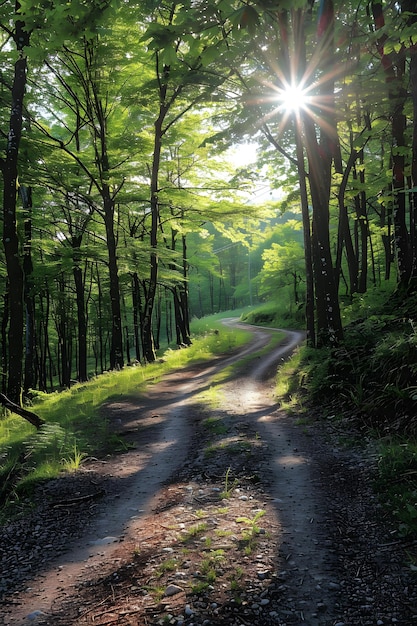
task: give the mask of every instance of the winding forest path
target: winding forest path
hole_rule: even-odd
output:
[[[251,343],[228,357],[172,374],[154,385],[140,401],[129,399],[103,407],[103,414],[130,446],[123,454],[102,460],[90,460],[75,477],[62,477],[39,494],[39,505],[30,518],[2,530],[0,563],[3,573],[1,614],[5,625],[43,624],[49,626],[85,624],[174,625],[287,626],[291,624],[315,626],[417,624],[416,595],[398,544],[393,542],[370,487],[374,458],[366,449],[354,450],[343,447],[336,433],[311,421],[300,427],[274,403],[271,375],[302,339],[302,333],[290,332],[279,346],[263,354],[274,330],[244,326],[254,333]]]

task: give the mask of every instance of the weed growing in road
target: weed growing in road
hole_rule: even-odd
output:
[[[244,571],[243,571],[242,567],[237,567],[234,573],[231,575],[230,580],[230,588],[235,598],[235,594],[239,594],[243,591],[244,587],[242,584],[242,580]]]
[[[157,569],[158,576],[161,577],[163,576],[165,572],[175,571],[177,569],[178,565],[178,564],[177,560],[173,558],[170,558],[160,564]]]
[[[165,587],[163,586],[157,586],[153,587],[149,586],[144,586],[144,589],[151,595],[159,602],[164,597],[165,593]]]
[[[227,537],[232,535],[233,534],[231,530],[227,530],[217,529],[215,531],[216,536],[220,538],[223,537]]]
[[[207,582],[212,583],[216,580],[218,570],[222,563],[225,559],[225,551],[222,549],[215,550],[210,550],[209,554],[205,557],[201,563],[200,567],[201,573],[205,578]]]
[[[238,480],[234,479],[231,483],[230,478],[231,467],[229,466],[225,474],[225,479],[224,488],[222,492],[221,493],[221,498],[230,498],[232,493],[237,486],[238,484]]]
[[[181,541],[185,543],[196,537],[201,533],[206,531],[207,527],[207,523],[203,522],[193,526],[191,526],[185,534],[181,537]]]
[[[245,524],[245,527],[242,532],[242,536],[243,540],[247,541],[251,541],[254,537],[260,533],[260,528],[257,523],[261,517],[265,516],[265,511],[261,509],[262,510],[257,511],[253,518],[246,517],[244,516],[236,518],[236,522],[239,523]]]
[[[200,595],[207,591],[211,584],[205,581],[200,581],[195,584],[191,586],[191,594],[196,595]]]

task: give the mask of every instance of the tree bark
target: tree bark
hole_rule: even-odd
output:
[[[76,294],[77,316],[77,329],[78,347],[77,370],[77,377],[80,382],[88,381],[87,364],[87,325],[84,296],[84,286],[83,273],[78,263],[77,254],[74,260],[75,264],[73,270],[73,275]]]
[[[295,117],[295,132],[296,146],[297,168],[299,180],[300,195],[303,229],[306,287],[306,302],[305,306],[306,328],[306,340],[308,346],[316,346],[315,314],[314,299],[314,281],[312,247],[311,226],[310,215],[308,203],[307,178],[305,167],[304,151],[302,142],[303,126],[301,112],[296,112]],[[306,63],[304,20],[302,11],[299,10],[294,13],[294,28],[295,50],[298,56],[300,65],[299,69],[299,73],[304,74]]]
[[[140,285],[139,278],[137,272],[132,273],[132,299],[134,339],[135,351],[136,359],[139,363],[141,360],[141,339],[140,341],[141,333],[141,308]]]
[[[104,217],[106,232],[106,239],[108,254],[108,263],[110,286],[111,316],[112,318],[111,339],[110,354],[110,369],[122,369],[124,365],[123,350],[123,340],[121,310],[120,297],[120,289],[117,258],[117,247],[114,229],[114,202],[111,196],[109,187],[105,184],[103,188],[104,212]]]
[[[146,362],[154,362],[156,358],[152,326],[152,318],[155,301],[158,277],[158,268],[159,262],[157,248],[158,241],[159,217],[159,176],[163,131],[163,123],[168,110],[164,103],[166,98],[167,86],[163,82],[160,86],[160,104],[159,114],[154,126],[154,144],[150,188],[151,225],[150,240],[151,253],[150,256],[150,270],[148,286],[144,307],[143,318],[142,338],[143,344],[143,355]]]
[[[24,282],[24,296],[26,320],[25,354],[24,371],[24,392],[27,393],[30,389],[34,388],[35,382],[35,351],[36,347],[35,328],[35,311],[33,293],[33,266],[31,250],[32,234],[32,197],[31,188],[22,185],[19,190],[22,200],[25,213],[24,218],[24,241],[23,260]]]
[[[13,402],[6,396],[2,393],[0,393],[0,404],[12,412],[19,415],[28,421],[38,429],[45,423],[41,418],[34,413],[28,410],[23,408],[19,405]]]
[[[329,210],[331,174],[332,162],[336,155],[338,141],[336,123],[334,117],[334,78],[333,58],[334,44],[333,40],[334,20],[334,9],[332,0],[325,0],[318,30],[322,63],[321,69],[324,74],[329,71],[328,80],[320,86],[321,91],[320,95],[326,100],[326,112],[322,114],[325,120],[319,129],[320,140],[317,139],[317,132],[313,121],[309,116],[305,116],[304,125],[306,136],[306,149],[309,167],[309,183],[313,207],[312,226],[312,244],[317,322],[317,345],[338,343],[343,336],[337,287],[331,252],[329,226],[330,217]],[[320,114],[317,119],[320,125]]]
[[[17,19],[14,36],[18,55],[14,68],[10,121],[5,157],[1,164],[3,176],[3,242],[9,286],[9,311],[10,309],[8,336],[8,369],[7,395],[12,402],[21,406],[23,364],[24,293],[24,280],[17,228],[16,210],[18,179],[18,161],[23,119],[23,105],[27,79],[27,61],[23,51],[25,46],[29,45],[29,35],[25,32],[23,23]],[[20,4],[16,2],[16,12],[20,8]]]

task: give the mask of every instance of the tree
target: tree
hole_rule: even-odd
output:
[[[11,401],[18,405],[22,404],[21,400],[23,365],[23,330],[24,316],[23,273],[17,225],[17,203],[19,150],[22,133],[24,110],[24,100],[27,78],[27,61],[26,50],[30,41],[30,35],[26,28],[25,23],[19,18],[20,2],[15,2],[15,15],[11,17],[12,24],[11,29],[3,23],[2,27],[13,41],[17,52],[17,59],[14,64],[14,70],[11,94],[10,116],[5,155],[0,161],[0,166],[3,178],[3,244],[6,262],[8,286],[8,297],[7,301],[9,310],[8,351],[7,370],[8,374],[7,387],[7,395]]]

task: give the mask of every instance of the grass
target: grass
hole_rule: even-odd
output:
[[[159,565],[157,569],[158,576],[161,577],[167,572],[171,572],[176,570],[178,568],[179,564],[177,560],[173,558],[169,558],[160,564]]]
[[[242,531],[242,539],[245,541],[250,542],[260,533],[261,529],[258,523],[259,519],[265,515],[265,510],[258,510],[252,518],[244,516],[238,517],[236,520],[237,523],[245,525]]]
[[[231,471],[231,467],[229,466],[227,470],[226,470],[224,482],[224,487],[221,493],[221,499],[230,498],[233,492],[236,488],[238,484],[238,481],[235,477],[232,481],[230,475]]]
[[[206,531],[208,526],[206,522],[202,522],[191,527],[181,536],[180,540],[184,543],[186,543],[194,539]]]
[[[33,410],[47,423],[37,431],[28,422],[13,414],[7,413],[0,421],[0,506],[9,504],[13,510],[14,504],[29,496],[37,483],[57,476],[63,471],[76,471],[87,456],[98,456],[108,453],[116,453],[126,450],[127,446],[121,437],[111,432],[109,425],[100,412],[103,405],[122,398],[141,396],[148,385],[158,382],[162,377],[173,370],[211,359],[214,355],[228,353],[244,344],[250,336],[250,332],[232,329],[222,325],[220,319],[229,313],[192,321],[193,344],[186,349],[167,350],[157,362],[143,366],[126,367],[122,371],[105,373],[85,383],[75,384],[68,390],[51,393],[33,392]],[[10,507],[5,506],[3,512],[10,513]]]

